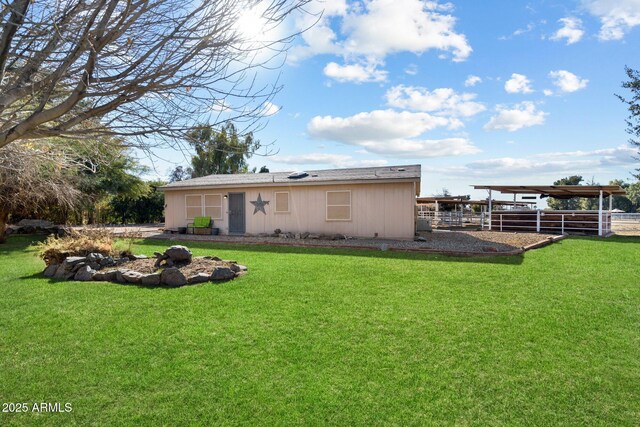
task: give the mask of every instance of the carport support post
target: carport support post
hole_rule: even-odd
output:
[[[611,194],[609,194],[609,211],[611,212],[613,208],[613,195]]]
[[[492,228],[492,191],[490,188],[489,191],[488,212],[489,226],[488,228],[490,232]]]
[[[603,211],[603,192],[601,189],[599,192],[599,207],[598,214],[599,212],[598,221],[598,235],[601,236],[603,235],[603,223],[602,219]]]

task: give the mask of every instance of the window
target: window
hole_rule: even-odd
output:
[[[275,213],[290,213],[289,204],[289,192],[275,192]]]
[[[186,211],[186,215],[187,219],[193,219],[198,216],[202,216],[202,195],[186,195],[185,198]]]
[[[219,220],[222,219],[222,194],[204,194],[204,216]]]
[[[346,190],[344,191],[326,191],[326,221],[351,221],[351,190]]]

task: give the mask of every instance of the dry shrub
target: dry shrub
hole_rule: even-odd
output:
[[[112,255],[114,250],[112,233],[108,230],[103,228],[85,228],[80,230],[71,230],[67,236],[62,237],[50,236],[44,241],[37,244],[39,254],[47,265],[56,264],[60,264],[67,256],[85,256],[91,253],[100,253],[106,256]]]

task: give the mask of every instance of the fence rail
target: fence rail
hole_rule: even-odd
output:
[[[610,233],[612,224],[610,211],[603,211],[600,219],[598,211],[538,211],[493,211],[489,221],[483,221],[483,228],[499,231],[524,231],[555,234],[574,233],[605,235]]]

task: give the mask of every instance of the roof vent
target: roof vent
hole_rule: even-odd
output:
[[[300,179],[308,176],[309,175],[307,172],[301,171],[297,171],[288,175],[288,178],[291,179]]]
[[[398,168],[397,171],[402,172],[406,171],[406,169],[404,168]]]

